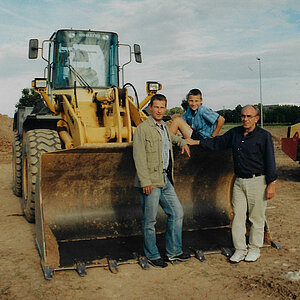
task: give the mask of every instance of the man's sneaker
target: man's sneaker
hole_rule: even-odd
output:
[[[190,260],[190,254],[186,253],[182,253],[182,254],[175,256],[169,257],[167,258],[171,261],[181,261],[183,262],[188,260],[189,258]]]
[[[158,258],[160,259],[152,260],[148,259],[149,264],[150,264],[155,267],[162,268],[164,268],[168,266],[168,265],[162,258]]]
[[[250,262],[254,262],[260,257],[260,253],[256,251],[252,251],[250,250],[245,258],[245,261]]]
[[[239,263],[239,262],[244,260],[246,256],[247,253],[243,251],[237,250],[236,250],[234,254],[231,256],[229,260],[231,261],[229,262],[235,263]]]

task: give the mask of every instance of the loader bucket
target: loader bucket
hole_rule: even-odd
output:
[[[185,217],[184,222],[184,228],[185,230],[226,226],[230,225],[231,221],[233,217],[231,201],[234,178],[233,166],[231,150],[210,152],[204,150],[198,146],[193,146],[191,149],[191,158],[187,159],[182,155],[178,151],[175,160],[175,166],[174,170],[175,184],[176,191],[181,202],[184,208]]]
[[[141,224],[142,214],[137,189],[133,186],[135,170],[132,154],[132,145],[128,143],[118,144],[101,144],[42,154],[40,161],[36,198],[36,241],[42,260],[42,264],[46,277],[46,270],[57,270],[67,268],[76,268],[82,263],[92,266],[97,265],[107,265],[108,261],[107,257],[113,255],[117,252],[142,252],[141,233]],[[191,149],[191,158],[181,155],[179,151],[175,151],[175,188],[182,203],[185,215],[184,220],[184,231],[193,231],[208,227],[212,228],[229,226],[232,218],[231,201],[231,191],[234,178],[230,151],[206,152],[194,145]],[[156,227],[157,233],[164,233],[166,224],[166,217],[161,209],[159,210]],[[113,244],[118,238],[119,244]]]

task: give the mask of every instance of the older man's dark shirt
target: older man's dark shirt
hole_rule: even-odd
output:
[[[202,148],[209,150],[219,150],[228,148],[232,148],[234,164],[234,170],[237,177],[246,178],[250,178],[254,175],[265,175],[267,184],[276,180],[277,176],[273,144],[271,134],[267,131],[261,128],[257,127],[251,132],[244,136],[244,129],[242,126],[238,126],[227,131],[224,135],[201,141]]]

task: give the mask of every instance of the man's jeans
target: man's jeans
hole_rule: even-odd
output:
[[[148,195],[142,193],[142,189],[139,189],[141,202],[143,213],[142,227],[144,247],[144,251],[147,258],[151,260],[155,260],[161,257],[158,249],[156,245],[156,237],[155,226],[159,203],[168,217],[166,233],[166,254],[168,257],[175,256],[182,254],[182,233],[183,213],[183,209],[174,189],[166,174],[164,174],[165,184],[164,188],[153,188],[152,193]]]

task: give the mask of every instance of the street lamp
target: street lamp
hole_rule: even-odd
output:
[[[258,60],[259,64],[259,73],[260,89],[260,105],[261,103],[260,111],[261,127],[262,129],[263,127],[263,111],[262,96],[262,88],[261,73],[261,59],[257,57],[256,59]]]

